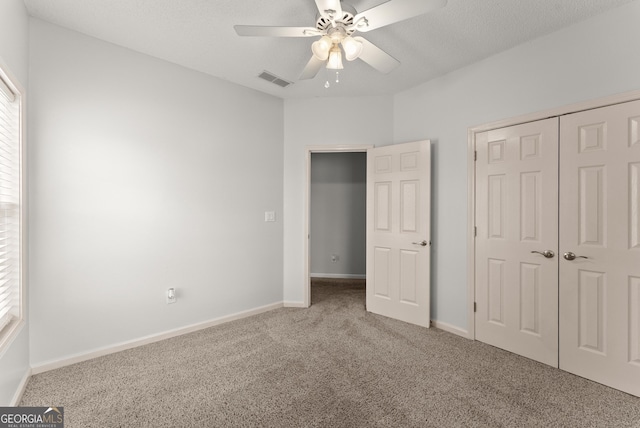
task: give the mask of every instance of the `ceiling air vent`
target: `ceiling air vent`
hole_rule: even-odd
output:
[[[287,81],[276,76],[269,72],[265,71],[263,71],[258,77],[262,79],[266,80],[279,86],[284,88],[285,87],[289,86],[292,82]]]

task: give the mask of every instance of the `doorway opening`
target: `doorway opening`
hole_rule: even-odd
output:
[[[374,146],[327,146],[307,148],[307,177],[305,189],[305,282],[305,307],[311,306],[311,281],[321,278],[336,282],[353,280],[362,282],[366,277],[366,151]]]
[[[366,273],[366,152],[342,152],[340,153],[312,153],[311,158],[310,191],[310,218],[309,261],[312,286],[312,304],[316,302],[315,290],[320,286],[339,288],[355,286],[364,292]]]

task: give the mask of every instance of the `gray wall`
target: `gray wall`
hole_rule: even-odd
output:
[[[329,277],[364,277],[366,273],[366,153],[312,153],[311,159],[310,208],[310,271],[312,276]],[[332,262],[331,258],[335,253],[338,261]]]
[[[378,146],[427,139],[432,140],[432,238],[431,313],[434,320],[465,330],[468,326],[466,253],[467,239],[467,134],[468,128],[488,122],[622,92],[640,89],[640,56],[635,54],[640,32],[637,22],[640,15],[640,0],[527,43],[406,91],[389,97],[368,97],[341,99],[285,100],[284,204],[285,208],[284,241],[284,300],[299,302],[303,300],[306,283],[304,275],[304,171],[305,145],[372,144]],[[350,111],[350,125],[344,127],[329,141],[323,133],[308,132],[317,128],[317,117],[323,117],[327,123],[340,122],[344,111]]]
[[[282,270],[283,100],[36,20],[30,20],[30,98],[31,302],[31,363],[36,366],[282,301]],[[177,288],[178,303],[167,306],[164,296],[168,287]],[[278,222],[264,222],[264,211],[275,211]]]
[[[28,18],[24,4],[21,0],[1,0],[0,5],[0,60],[4,66],[8,67],[13,75],[27,92],[27,97],[29,96],[28,77]],[[25,283],[25,313],[27,317],[27,322],[8,347],[0,352],[0,406],[5,406],[11,404],[21,383],[29,373],[29,350],[28,295],[28,258],[25,256],[23,279]],[[28,240],[28,228],[25,228],[26,237]],[[27,211],[26,204],[23,208]]]
[[[466,253],[467,243],[467,137],[469,128],[477,125],[628,91],[640,89],[640,55],[636,52],[640,35],[640,0],[525,44],[394,96],[394,143],[428,138],[432,140],[432,235],[433,241],[431,314],[433,319],[466,330],[468,325]]]
[[[301,302],[304,294],[304,211],[305,151],[308,145],[386,144],[430,138],[433,143],[433,218],[432,312],[434,319],[466,329],[466,271],[460,257],[466,248],[466,156],[468,127],[494,120],[640,88],[640,56],[635,54],[640,34],[638,1],[515,48],[395,96],[330,99],[279,100],[195,72],[37,21],[32,21],[29,83],[27,17],[22,0],[1,0],[0,5],[0,56],[29,91],[30,264],[30,324],[0,356],[0,404],[8,404],[28,369],[30,343],[33,364],[62,358],[277,301]],[[350,122],[329,140],[324,133],[311,133],[321,116],[328,123],[341,123],[347,110]],[[174,305],[163,304],[166,287],[177,286],[179,301]],[[263,211],[284,211],[277,223],[263,223]]]
[[[306,238],[305,233],[305,186],[307,181],[306,160],[308,146],[380,145],[391,144],[393,137],[393,105],[391,96],[372,97],[295,99],[285,100],[284,123],[285,127],[284,154],[284,296],[285,302],[295,304],[303,303],[308,280],[305,276],[304,246]],[[340,126],[326,126],[318,128],[318,117],[326,124],[339,124]],[[319,129],[334,129],[338,132],[315,132]],[[348,111],[348,121],[344,118]]]

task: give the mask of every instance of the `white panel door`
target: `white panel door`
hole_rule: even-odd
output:
[[[640,396],[640,102],[636,101],[568,115],[561,118],[560,181],[560,252],[567,253],[560,261],[560,368],[635,395]]]
[[[558,261],[557,257],[558,241],[558,118],[544,120],[485,132],[476,135],[477,160],[476,165],[476,308],[475,321],[476,339],[507,350],[556,367],[558,363]]]
[[[368,150],[367,161],[367,267],[366,307],[368,311],[428,328],[430,321],[430,141],[421,141],[377,148]]]

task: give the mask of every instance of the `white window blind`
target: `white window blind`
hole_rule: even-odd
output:
[[[20,154],[20,98],[15,96],[8,84],[0,77],[0,337],[3,336],[3,330],[14,320],[20,319],[21,314],[20,257],[21,250],[20,229],[21,210],[20,197],[20,179],[21,175]]]

